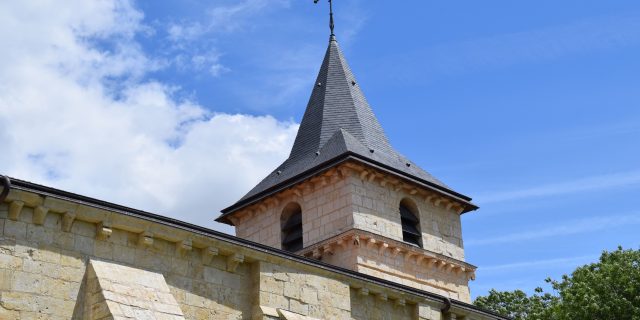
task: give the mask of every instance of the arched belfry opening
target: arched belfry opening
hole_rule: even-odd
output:
[[[303,248],[302,210],[301,206],[297,203],[293,202],[285,206],[282,212],[281,219],[281,248],[286,251],[295,252]]]
[[[418,209],[414,202],[408,199],[403,199],[400,203],[399,208],[401,220],[402,228],[403,241],[417,246],[422,248],[422,236],[420,228],[420,222]]]

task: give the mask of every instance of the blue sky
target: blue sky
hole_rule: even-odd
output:
[[[476,279],[471,286],[474,297],[492,288],[534,290],[548,276],[556,278],[582,264],[596,260],[602,250],[639,247],[640,208],[640,4],[635,1],[536,1],[459,2],[407,1],[400,4],[378,1],[335,1],[337,38],[369,101],[395,147],[456,190],[472,197],[481,209],[462,216],[467,261],[480,267]],[[327,4],[296,0],[166,1],[102,1],[100,5],[78,2],[51,18],[47,5],[3,4],[0,38],[11,49],[0,54],[0,121],[0,140],[9,152],[0,155],[0,172],[147,210],[152,210],[225,231],[231,230],[210,222],[221,208],[232,203],[287,156],[328,41]],[[19,37],[9,30],[24,30]]]

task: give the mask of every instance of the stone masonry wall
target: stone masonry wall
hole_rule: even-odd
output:
[[[310,182],[306,185],[301,186],[296,192],[287,192],[281,195],[277,203],[273,202],[264,205],[263,209],[250,217],[243,218],[236,225],[236,236],[264,244],[277,248],[281,248],[281,218],[284,208],[291,202],[297,203],[302,207],[303,241],[305,247],[343,232],[352,228],[353,222],[350,189],[345,179],[337,179],[330,182],[322,182],[314,183]]]
[[[152,319],[323,319],[401,319],[442,320],[444,316],[440,311],[441,298],[405,291],[320,266],[259,250],[231,239],[171,225],[167,223],[70,200],[16,190],[12,190],[6,202],[0,204],[0,319],[127,319],[144,315]],[[480,313],[470,313],[464,308],[450,310],[470,320],[493,319]],[[363,292],[382,300],[372,308],[362,308],[373,303]],[[107,268],[99,272],[90,272],[91,263]],[[354,297],[354,289],[362,296]]]
[[[470,292],[468,286],[468,279],[464,273],[448,272],[442,268],[424,263],[418,263],[415,258],[408,259],[402,254],[395,254],[393,250],[387,250],[381,251],[377,245],[371,246],[364,241],[359,245],[355,245],[350,239],[341,246],[334,247],[331,254],[322,254],[322,261],[330,264],[349,269],[380,278],[438,294],[454,299],[470,303]]]
[[[348,284],[334,279],[303,273],[289,267],[262,262],[258,264],[260,285],[259,294],[259,305],[268,308],[287,310],[303,316],[307,316],[318,319],[333,319],[338,320],[351,319],[351,304]]]
[[[351,289],[351,302],[353,306],[351,313],[352,319],[363,320],[382,320],[391,319],[390,315],[393,315],[393,319],[404,320],[415,320],[417,315],[416,306],[410,306],[402,305],[395,301],[388,300],[388,298],[383,296],[377,296],[369,293],[363,294],[362,290]]]
[[[42,225],[32,224],[34,209],[27,207],[23,208],[18,221],[7,219],[7,204],[0,204],[0,285],[0,319],[34,319],[40,317],[51,319],[70,319],[76,314],[76,319],[82,319],[75,310],[82,307],[76,300],[83,300],[81,288],[89,259],[107,260],[160,273],[164,276],[186,319],[248,319],[251,312],[251,274],[248,266],[240,265],[235,273],[226,272],[227,262],[221,257],[213,257],[208,266],[202,263],[200,255],[192,251],[181,254],[177,252],[175,245],[157,238],[150,246],[140,245],[138,235],[115,228],[107,241],[96,239],[96,224],[75,220],[69,233],[61,230],[62,218],[60,214],[48,214]]]
[[[442,207],[438,207],[418,196],[412,195],[403,189],[398,189],[389,184],[384,186],[379,183],[372,182],[366,179],[361,179],[357,176],[350,176],[348,184],[351,189],[351,198],[353,206],[354,224],[355,228],[379,234],[402,242],[402,229],[399,211],[400,202],[404,199],[410,199],[417,207],[419,216],[422,235],[423,248],[427,250],[442,254],[464,262],[464,251],[462,241],[461,220],[458,214]]]
[[[360,177],[356,172],[346,171],[343,177],[332,176],[331,181],[305,181],[295,188],[296,192],[289,190],[278,195],[278,201],[267,200],[251,209],[239,214],[240,218],[236,222],[236,236],[262,243],[277,248],[281,248],[281,216],[285,207],[292,202],[298,203],[302,209],[303,231],[303,244],[307,247],[354,228],[376,233],[402,242],[402,230],[399,211],[400,202],[404,199],[410,199],[416,206],[419,212],[424,249],[464,261],[464,251],[462,241],[461,220],[459,214],[451,210],[437,206],[416,195],[412,195],[405,190],[396,188],[390,184],[385,185]]]

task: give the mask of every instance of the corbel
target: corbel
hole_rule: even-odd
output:
[[[396,247],[394,249],[393,247],[392,255],[394,258],[404,250],[400,249],[402,248]]]
[[[371,182],[372,182],[376,179],[377,175],[375,173],[371,173],[373,174],[370,174],[368,181]]]
[[[273,195],[274,204],[276,207],[280,205],[281,204],[281,200],[279,195],[275,195],[274,197]]]
[[[70,232],[71,229],[74,221],[75,221],[76,217],[76,214],[72,212],[66,212],[63,214],[62,221],[62,228],[64,232]]]
[[[348,168],[344,166],[342,166],[337,169],[338,176],[342,179],[348,176]]]
[[[462,214],[463,210],[464,212],[464,206],[459,206],[459,205],[454,208],[455,212],[459,215]]]
[[[372,238],[369,238],[367,242],[367,247],[371,248],[375,247],[376,243],[377,243],[376,239]]]
[[[9,209],[8,216],[10,220],[17,221],[24,206],[24,202],[20,201],[12,201],[9,206]]]
[[[240,220],[237,216],[233,215],[232,215],[228,217],[228,220],[235,226],[237,226],[239,224]],[[264,206],[263,204],[262,206]]]
[[[402,298],[399,298],[395,300],[395,306],[398,307],[404,307],[406,304],[406,300]]]
[[[186,239],[176,243],[176,253],[179,255],[183,255],[189,252],[193,249],[193,244],[191,239]]]
[[[405,258],[405,262],[409,262],[412,257],[416,255],[416,254],[410,251],[408,251],[407,253],[406,251]]]
[[[328,185],[329,183],[329,179],[325,176],[323,176],[319,178],[321,188],[322,187],[324,187]]]
[[[447,262],[442,260],[441,260],[437,262],[436,266],[439,270],[443,270],[444,268],[447,264]]]
[[[358,290],[359,295],[362,296],[368,296],[370,292],[368,288],[363,287]]]
[[[41,225],[44,224],[45,219],[49,209],[43,206],[37,206],[34,210],[32,218],[32,222],[37,225]]]
[[[334,254],[331,244],[327,244],[323,246],[323,252],[329,254],[329,255],[333,255]]]
[[[434,266],[437,261],[437,259],[433,258],[427,258],[428,260],[427,267],[430,268]]]
[[[433,200],[435,196],[434,194],[430,194],[425,197],[425,202],[430,203],[431,203],[432,199]]]
[[[212,260],[214,256],[218,256],[219,254],[219,249],[215,247],[206,247],[208,248],[204,248],[202,253],[203,255],[202,260],[204,265],[210,265]]]
[[[384,252],[389,246],[389,244],[385,242],[382,242],[379,247],[379,253],[381,256]]]
[[[415,188],[413,188],[409,193],[411,194],[409,195],[414,195],[418,193],[418,190]]]
[[[154,242],[154,237],[153,233],[149,232],[150,231],[146,231],[139,234],[138,243],[138,244],[143,246],[148,247],[152,246]]]
[[[378,292],[377,297],[380,301],[388,301],[388,295],[384,293],[379,293]]]
[[[105,240],[109,238],[112,234],[113,231],[110,223],[105,221],[102,221],[97,224],[96,231],[96,235],[97,239],[101,240]]]
[[[447,204],[447,211],[451,210],[451,209],[455,204],[456,203],[450,202]]]
[[[416,259],[416,263],[418,266],[422,264],[422,263],[427,257],[423,255],[418,255],[418,257]]]
[[[450,264],[446,264],[445,269],[444,267],[445,272],[450,273],[453,269],[454,268],[457,266],[453,264],[448,263]]]
[[[440,204],[444,199],[442,197],[438,197],[434,202],[434,206],[438,207]]]
[[[244,262],[244,255],[236,253],[231,255],[227,258],[227,271],[234,273],[240,263]]]
[[[300,187],[294,187],[292,190],[293,194],[298,197],[302,197],[303,195],[302,191]]]
[[[361,180],[365,180],[366,178],[369,174],[370,173],[366,170],[363,170],[360,174],[360,178]]]
[[[355,235],[353,238],[353,244],[356,246],[360,246],[360,239],[359,235]]]
[[[468,279],[472,280],[473,282],[475,279],[475,271],[473,270],[469,270],[467,273]]]
[[[340,238],[336,243],[341,249],[343,249],[347,246],[348,240],[344,238]]]
[[[319,248],[315,248],[312,252],[312,257],[315,259],[320,260],[322,258],[322,254]]]

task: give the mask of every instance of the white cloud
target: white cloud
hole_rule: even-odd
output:
[[[468,246],[490,245],[506,243],[513,243],[532,240],[536,240],[554,237],[558,237],[609,229],[626,226],[636,225],[640,224],[640,214],[635,213],[627,215],[615,215],[599,217],[593,217],[577,220],[567,221],[562,225],[557,225],[549,227],[544,227],[539,229],[527,228],[528,231],[522,231],[493,237],[478,239],[471,239],[464,242]]]
[[[586,255],[584,256],[562,258],[544,259],[520,262],[497,265],[482,267],[478,269],[482,274],[493,273],[503,274],[505,272],[515,269],[520,271],[529,272],[533,269],[544,269],[562,267],[574,267],[598,260],[598,255]]]
[[[632,171],[628,172],[623,172],[612,174],[595,176],[569,181],[515,190],[482,194],[477,196],[478,203],[485,204],[502,202],[541,197],[557,196],[578,193],[628,187],[633,186],[640,185],[640,171]]]
[[[295,123],[281,122],[269,116],[260,117],[214,113],[194,102],[173,98],[176,89],[159,82],[142,80],[145,74],[159,67],[157,62],[145,55],[133,35],[149,30],[141,23],[143,15],[127,1],[77,1],[62,6],[53,1],[35,4],[21,1],[0,2],[0,41],[5,49],[0,51],[0,173],[155,212],[202,225],[228,231],[212,222],[222,208],[236,201],[286,156],[297,129]]]

